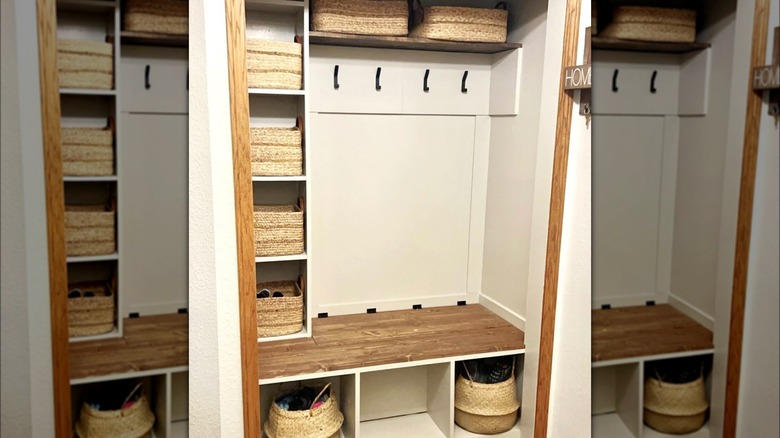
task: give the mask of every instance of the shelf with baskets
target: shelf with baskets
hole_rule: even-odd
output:
[[[311,31],[310,36],[310,44],[376,48],[385,49],[398,49],[431,51],[473,53],[492,54],[522,48],[522,43],[479,43],[457,42],[414,37],[398,36],[378,36],[352,35],[329,32],[319,32]]]

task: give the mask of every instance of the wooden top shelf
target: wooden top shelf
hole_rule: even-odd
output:
[[[500,317],[479,305],[436,307],[417,310],[407,310],[317,318],[312,321],[314,335],[310,338],[258,343],[259,377],[262,380],[399,363],[524,349],[524,333]]]
[[[122,45],[123,44],[152,46],[179,47],[188,48],[189,44],[188,36],[150,33],[127,31],[122,31],[120,35]]]
[[[123,337],[103,340],[70,343],[70,380],[99,377],[168,368],[187,366],[188,362],[188,314],[172,314],[141,317],[124,320]]]
[[[313,31],[309,33],[310,44],[346,46],[376,48],[399,49],[433,51],[490,54],[521,48],[522,44],[504,43],[476,43],[445,41],[408,37],[372,36],[342,34],[326,32],[317,32]]]
[[[705,49],[711,46],[707,43],[678,43],[660,42],[638,41],[592,36],[591,41],[592,49],[613,50],[643,52],[672,53],[686,53]]]
[[[713,349],[713,337],[712,332],[668,304],[663,305],[616,308],[592,311],[592,362],[608,361],[693,351]]]

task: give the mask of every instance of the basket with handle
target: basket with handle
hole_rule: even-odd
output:
[[[619,6],[614,9],[612,22],[608,24],[600,34],[600,36],[620,39],[644,41],[688,43],[694,42],[696,37],[696,10],[687,9],[635,6]]]
[[[344,419],[337,402],[336,395],[331,387],[331,383],[327,383],[320,390],[308,410],[294,411],[285,410],[278,406],[276,402],[284,393],[278,394],[272,401],[268,416],[268,420],[264,422],[264,431],[268,438],[338,438],[340,434],[340,429]],[[326,402],[314,409],[314,404],[330,389],[330,396]]]
[[[304,308],[303,304],[305,287],[304,279],[301,275],[297,281],[278,281],[261,283],[257,284],[257,291],[266,289],[272,292],[280,292],[284,295],[280,297],[256,298],[257,323],[257,337],[263,337],[278,336],[300,332],[303,328]]]
[[[129,31],[166,34],[173,35],[188,35],[188,22],[189,4],[188,0],[127,0],[122,14],[124,30]]]
[[[304,250],[304,221],[305,207],[304,198],[300,197],[297,204],[265,205],[254,205],[253,218],[255,245],[255,256],[278,256],[302,254]]]
[[[312,22],[312,30],[323,32],[329,32],[360,35],[398,36],[406,36],[408,32],[409,9],[406,0],[312,0],[313,15]]]
[[[697,379],[684,383],[674,383],[664,382],[656,371],[656,377],[650,377],[645,381],[644,390],[644,423],[651,428],[663,433],[672,434],[684,434],[691,433],[701,428],[706,420],[706,416],[709,406],[706,395],[703,367],[702,372]]]
[[[247,69],[247,83],[249,88],[300,90],[302,86],[302,40],[301,36],[296,36],[294,42],[275,41],[255,39],[249,39],[246,43]]]
[[[68,328],[70,337],[90,336],[109,332],[114,328],[115,318],[115,298],[116,278],[114,277],[111,282],[80,282],[68,284],[69,297],[68,302]]]
[[[493,384],[475,382],[465,365],[463,367],[466,373],[467,378],[459,374],[455,385],[455,423],[467,431],[478,434],[496,434],[510,430],[516,423],[520,404],[517,398],[515,371],[515,362],[513,359],[511,376],[505,381]]]
[[[291,128],[266,127],[262,128],[250,128],[251,160],[252,176],[298,176],[303,174],[303,152],[302,148],[303,128],[302,117],[299,117],[295,127]]]
[[[465,42],[505,43],[507,39],[507,33],[508,13],[506,9],[506,2],[499,2],[494,9],[463,7],[437,6],[423,7],[420,0],[416,0],[418,7],[415,18],[416,24],[410,33],[412,37]]]
[[[142,392],[139,399],[129,407],[115,410],[97,410],[85,403],[82,404],[79,419],[75,426],[76,435],[80,438],[151,438],[155,417],[150,408],[149,402]],[[122,404],[124,406],[136,392],[141,390],[142,384],[138,383]]]
[[[114,130],[113,117],[109,117],[107,128],[90,128],[86,127],[62,128],[62,152],[63,174],[67,176],[108,176],[114,174],[114,152],[113,148]]]
[[[113,89],[114,77],[113,43],[89,40],[59,39],[57,45],[58,72],[60,87],[65,88],[101,89],[108,90]],[[107,36],[108,41],[112,39]]]
[[[112,254],[116,249],[116,233],[115,229],[116,215],[116,203],[113,199],[109,205],[65,205],[65,212],[66,251],[68,256],[80,256]]]

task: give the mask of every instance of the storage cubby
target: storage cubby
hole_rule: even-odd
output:
[[[292,282],[303,285],[302,294],[303,306],[302,319],[303,327],[300,332],[287,335],[264,337],[258,337],[258,342],[268,342],[283,339],[289,339],[309,336],[309,327],[311,327],[311,317],[309,313],[309,296],[307,287],[306,260],[295,260],[293,261],[256,263],[256,277],[258,285],[273,282]]]
[[[188,413],[189,391],[189,385],[188,372],[176,372],[170,374],[170,381],[171,385],[170,394],[170,423],[169,436],[172,438],[184,438],[188,436]]]

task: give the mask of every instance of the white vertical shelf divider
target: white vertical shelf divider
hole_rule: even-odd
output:
[[[122,176],[118,165],[121,161],[122,152],[121,141],[121,94],[119,91],[120,77],[121,41],[121,8],[118,3],[114,10],[114,85],[115,95],[114,102],[115,144],[115,167],[116,181],[115,190],[117,195],[121,192],[122,180]],[[123,312],[124,308],[123,291],[123,261],[122,252],[124,244],[121,231],[123,224],[122,216],[123,208],[123,200],[118,195],[117,200],[116,219],[117,227],[116,240],[119,257],[117,263],[117,278],[116,303],[117,329],[121,338],[123,335]]]
[[[311,142],[310,125],[307,115],[310,107],[309,52],[309,36],[310,28],[309,23],[310,5],[308,0],[303,0],[302,24],[303,28],[303,87],[304,91],[303,104],[303,109],[298,111],[303,116],[304,124],[304,150],[303,154],[304,160],[304,174],[308,176],[310,173],[309,159],[310,155],[309,151]],[[312,239],[308,237],[311,235],[311,220],[307,220],[310,213],[310,201],[312,194],[312,184],[308,184],[308,180],[301,183],[306,187],[306,212],[304,218],[306,226],[305,232],[305,248],[307,253],[307,257],[305,271],[305,278],[306,288],[304,297],[305,327],[308,336],[312,337],[312,313],[311,286],[309,280],[308,273],[310,269],[312,260]]]

